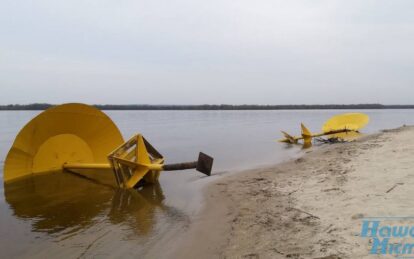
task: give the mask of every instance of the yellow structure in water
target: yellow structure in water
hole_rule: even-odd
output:
[[[35,174],[58,172],[64,170],[73,172],[77,170],[100,169],[113,169],[118,186],[124,188],[132,188],[145,183],[153,183],[157,181],[161,170],[178,170],[194,168],[206,175],[210,175],[213,161],[211,157],[200,152],[199,161],[169,165],[164,165],[164,158],[142,135],[138,134],[126,143],[118,128],[109,117],[97,108],[83,104],[71,103],[53,107],[41,113],[30,121],[18,134],[8,154],[5,163],[3,180],[7,182]]]
[[[368,115],[361,113],[346,113],[344,114],[336,115],[332,117],[323,125],[321,133],[313,134],[310,131],[302,122],[301,127],[301,136],[297,137],[292,136],[287,133],[283,131],[282,132],[285,138],[278,141],[281,142],[295,144],[302,140],[304,145],[307,146],[311,145],[312,139],[318,137],[326,136],[329,138],[334,138],[345,139],[354,138],[359,135],[359,130],[366,126],[369,121]]]

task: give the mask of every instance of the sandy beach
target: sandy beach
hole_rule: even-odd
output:
[[[365,137],[353,142],[327,145],[317,150],[310,149],[303,157],[268,168],[247,171],[221,178],[206,188],[206,203],[204,209],[183,235],[182,239],[171,241],[177,248],[173,257],[178,258],[321,258],[327,259],[342,258],[395,258],[394,256],[370,255],[369,250],[371,239],[360,237],[362,221],[366,217],[405,216],[413,215],[414,200],[413,195],[414,174],[412,169],[414,165],[414,127],[409,126],[383,132]]]

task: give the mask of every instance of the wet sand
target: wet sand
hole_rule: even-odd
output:
[[[369,255],[369,240],[360,237],[362,218],[382,216],[408,216],[413,215],[414,176],[412,168],[414,167],[414,127],[410,126],[387,131],[362,138],[354,142],[329,145],[317,150],[310,150],[303,157],[268,168],[247,171],[221,178],[208,186],[205,191],[206,201],[204,208],[186,230],[178,237],[163,244],[165,250],[157,255],[178,258],[327,258],[388,258]]]

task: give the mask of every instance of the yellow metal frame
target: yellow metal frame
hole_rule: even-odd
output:
[[[62,167],[67,170],[86,169],[112,169],[114,173],[118,186],[122,188],[133,188],[137,186],[141,183],[157,183],[160,173],[163,169],[164,159],[162,155],[140,134],[136,134],[130,139],[110,153],[108,156],[109,163],[105,164],[87,163],[64,163]]]
[[[141,134],[137,134],[130,139],[111,153],[108,157],[114,172],[118,185],[124,188],[133,188],[143,181],[146,183],[153,183],[157,182],[161,171],[163,170],[164,157],[153,147],[150,144]]]
[[[67,171],[89,178],[91,169],[112,169],[118,186],[122,188],[133,188],[145,183],[157,183],[161,170],[170,170],[196,169],[206,175],[210,175],[213,162],[213,158],[200,152],[198,161],[178,164],[164,165],[164,157],[140,134],[136,134],[125,143],[119,130],[109,117],[100,110],[88,105],[76,103],[70,103],[57,106],[46,110],[31,120],[18,134],[6,158],[4,170],[4,182],[13,181],[36,174]]]
[[[332,117],[323,125],[321,133],[313,134],[311,132],[302,122],[301,125],[301,136],[298,137],[292,136],[287,133],[282,131],[284,138],[278,141],[291,144],[297,144],[301,140],[303,140],[303,145],[309,147],[312,143],[312,138],[326,136],[329,138],[339,138],[344,139],[348,137],[354,138],[358,134],[360,129],[366,126],[369,121],[369,117],[365,114],[361,113],[346,113],[344,114],[336,115]]]
[[[125,188],[131,188],[135,186],[143,179],[149,183],[154,183],[158,180],[164,159],[140,134],[136,135],[125,143],[118,128],[107,115],[98,109],[84,104],[70,103],[50,108],[41,113],[24,126],[17,136],[6,158],[4,169],[4,182],[10,182],[36,174],[43,174],[65,170],[77,173],[88,171],[85,169],[113,169],[117,180],[122,176],[125,181],[117,181],[119,186]],[[135,147],[134,151],[128,150],[133,146]],[[131,175],[124,175],[129,170]]]

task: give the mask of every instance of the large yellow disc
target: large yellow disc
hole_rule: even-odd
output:
[[[6,182],[34,174],[47,172],[60,171],[64,163],[108,163],[107,156],[110,152],[119,146],[124,142],[122,135],[117,127],[108,116],[98,109],[84,104],[71,103],[61,105],[48,109],[37,116],[24,126],[17,136],[8,154],[5,162],[3,179]]]
[[[357,131],[361,129],[366,126],[369,121],[369,119],[368,115],[361,113],[344,113],[346,114],[342,114],[331,117],[328,121],[326,121],[322,128],[322,131],[326,133],[327,132],[338,130],[347,129],[355,131]]]

